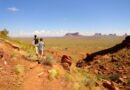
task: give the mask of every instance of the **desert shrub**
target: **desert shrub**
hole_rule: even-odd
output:
[[[52,79],[58,78],[58,77],[60,73],[60,71],[58,70],[59,69],[53,68],[47,72],[49,72],[48,78],[51,80],[54,80]]]
[[[0,31],[0,36],[3,37],[7,37],[9,32],[8,31],[7,29],[4,29]]]
[[[91,87],[94,87],[96,82],[97,82],[97,77],[93,76],[95,75],[90,74],[86,71],[83,69],[78,69],[79,74],[80,72],[81,79],[81,83],[83,83],[83,85]]]
[[[110,74],[109,79],[115,82],[117,82],[119,79],[120,75],[117,73],[115,73],[111,75]]]
[[[73,67],[72,66],[71,72],[66,72],[64,76],[65,76],[65,80],[70,84],[72,88],[70,89],[75,90],[86,90],[86,88],[88,88],[93,89],[91,88],[95,87],[95,85],[98,79],[94,76],[88,73],[88,71],[86,71],[86,70]]]
[[[129,86],[130,84],[130,78],[127,83]]]
[[[19,64],[18,63],[15,67],[15,73],[18,74],[23,74],[25,71],[25,69],[23,65]]]
[[[68,82],[72,82],[73,80],[73,76],[68,72],[66,72],[64,76],[66,81]]]
[[[101,81],[103,79],[108,80],[110,78],[108,76],[99,74],[96,76],[98,81]]]
[[[53,56],[49,55],[47,55],[44,61],[44,64],[49,65],[53,65],[55,62]]]
[[[68,73],[66,74],[65,75],[65,79],[67,82],[68,83],[71,85],[71,90],[86,90],[86,86],[84,84],[82,78],[81,80],[82,77],[77,78],[79,77],[75,76],[71,75],[73,74]]]
[[[37,59],[37,57],[35,53],[31,52],[32,53],[28,53],[26,56],[28,60],[32,61],[36,61]]]

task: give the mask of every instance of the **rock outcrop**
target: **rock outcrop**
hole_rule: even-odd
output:
[[[70,67],[72,63],[71,58],[70,56],[64,55],[63,54],[61,61],[61,63],[64,69],[66,70],[70,70]]]
[[[129,36],[124,39],[126,40],[124,40],[119,44],[118,44],[113,47],[103,50],[90,54],[87,54],[87,57],[82,60],[77,62],[76,66],[79,67],[85,68],[85,69],[87,68],[89,72],[93,73],[99,76],[102,76],[102,78],[108,80],[108,79],[111,81],[107,82],[103,82],[103,86],[109,90],[117,90],[113,83],[110,82],[112,82],[116,83],[119,89],[122,90],[127,90],[128,87],[129,89],[129,82],[130,66],[129,68],[130,64],[130,36]]]
[[[110,53],[111,54],[116,52],[124,48],[126,48],[130,49],[130,36],[128,36],[124,39],[126,40],[123,40],[123,42],[114,46],[110,48],[99,51],[95,52],[91,54],[87,54],[86,58],[84,58],[84,61],[87,62],[92,61],[94,58],[95,57],[98,55],[104,55]]]
[[[73,33],[66,33],[65,36],[82,36],[78,33],[80,32],[77,32]]]

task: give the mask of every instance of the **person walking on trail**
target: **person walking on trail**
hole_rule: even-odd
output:
[[[34,35],[33,44],[35,46],[35,50],[37,57],[38,55],[38,48],[39,38],[38,40],[37,35]]]
[[[39,59],[42,59],[42,57],[44,54],[44,49],[45,45],[42,38],[40,38],[40,40],[38,44],[38,51]]]

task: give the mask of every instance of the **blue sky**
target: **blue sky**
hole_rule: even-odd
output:
[[[79,32],[82,34],[89,35],[98,32],[100,32],[104,34],[113,33],[122,34],[126,33],[130,34],[130,0],[0,0],[0,28],[6,28],[10,31],[10,35],[13,36],[31,36],[34,34],[36,34],[44,36],[61,36],[65,34],[67,32]]]

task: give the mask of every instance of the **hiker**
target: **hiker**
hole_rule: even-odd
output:
[[[43,54],[44,56],[44,51],[43,53],[45,45],[42,38],[40,38],[40,40],[38,44],[38,55],[39,59],[42,59]]]
[[[36,54],[38,57],[38,48],[39,38],[38,40],[37,35],[34,35],[33,44],[35,47]]]

